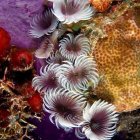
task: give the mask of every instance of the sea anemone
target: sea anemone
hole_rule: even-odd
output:
[[[85,99],[82,95],[78,95],[78,94],[72,91],[68,91],[62,88],[58,88],[54,90],[49,90],[49,91],[44,97],[44,110],[50,113],[51,114],[50,117],[49,116],[51,122],[53,123],[55,122],[56,125],[59,129],[59,127],[66,128],[78,127],[82,120],[82,111],[85,106]],[[54,118],[54,121],[53,120]]]
[[[107,140],[111,139],[111,137],[115,134],[116,130],[116,125],[118,121],[118,115],[115,110],[115,106],[104,101],[98,100],[99,101],[95,101],[91,107],[88,103],[83,112],[83,114],[84,121],[81,125],[83,126],[83,129],[82,129],[88,139],[89,138],[91,140]]]
[[[59,75],[59,80],[63,87],[69,90],[87,90],[89,85],[89,83],[93,83],[95,88],[98,82],[99,76],[97,72],[95,61],[91,58],[87,56],[81,55],[79,56],[78,56],[74,62],[74,65],[72,62],[68,61],[63,61],[66,63],[60,66],[58,71]]]
[[[82,55],[87,55],[90,51],[90,44],[88,38],[84,37],[84,35],[80,34],[75,37],[74,36],[73,34],[68,34],[67,36],[69,37],[66,37],[60,41],[60,45],[59,43],[60,48],[59,50],[62,55],[63,56],[69,60],[74,61],[77,57],[78,56],[84,54]]]
[[[32,81],[32,85],[34,88],[36,90],[41,93],[46,93],[48,90],[53,89],[54,89],[60,86],[59,82],[58,81],[57,73],[58,67],[60,65],[54,64],[50,64],[48,67],[48,65],[46,66],[40,70],[40,76],[38,76],[34,77]]]
[[[36,15],[33,19],[33,20],[30,26],[31,26],[32,29],[30,31],[30,35],[34,37],[35,38],[39,38],[43,36],[44,35],[50,35],[56,28],[58,24],[58,20],[57,19],[52,13],[50,10],[46,11],[45,13]]]
[[[45,59],[43,58],[47,59],[51,54],[52,52],[53,54],[54,46],[49,40],[50,39],[45,39],[41,44],[39,48],[35,51],[35,56],[40,59]]]
[[[54,1],[53,2],[53,11],[54,15],[58,18],[58,20],[64,23],[65,24],[70,24],[74,22],[75,23],[81,20],[87,20],[91,18],[93,14],[93,9],[94,8],[90,7],[88,0],[56,0]]]
[[[66,59],[67,58],[65,58],[61,55],[59,51],[54,52],[56,53],[50,55],[50,57],[45,61],[49,64],[54,63],[55,64],[59,64],[59,65],[63,64]]]

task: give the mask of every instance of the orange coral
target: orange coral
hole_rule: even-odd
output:
[[[113,0],[89,0],[90,2],[93,6],[98,12],[102,12],[106,11],[109,7],[112,1]]]
[[[122,112],[123,111],[128,111],[133,110],[139,107],[140,105],[140,60],[139,62],[140,56],[140,28],[138,28],[134,20],[133,21],[133,16],[129,17],[126,18],[126,15],[124,15],[119,18],[113,23],[111,25],[107,25],[105,28],[107,34],[106,38],[99,39],[95,48],[93,52],[93,54],[95,57],[98,67],[99,72],[102,77],[102,79],[97,88],[96,91],[97,96],[98,96],[103,99],[112,101],[112,103],[116,106],[118,111]]]

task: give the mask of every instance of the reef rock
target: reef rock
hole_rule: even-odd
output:
[[[117,138],[118,137],[118,140],[120,140],[119,138],[122,137],[124,138],[122,140],[140,140],[140,109],[137,109],[139,110],[135,110],[130,112],[125,112],[121,113],[119,120],[117,131],[118,132],[116,137],[114,138]],[[113,139],[113,140],[117,140],[117,139]]]

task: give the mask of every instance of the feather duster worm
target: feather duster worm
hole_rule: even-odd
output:
[[[32,85],[34,88],[36,90],[41,93],[44,93],[51,89],[54,89],[59,87],[60,85],[58,81],[57,73],[58,69],[58,66],[60,65],[55,64],[51,64],[48,66],[49,65],[45,66],[44,70],[43,67],[40,71],[40,76],[38,76],[34,77],[32,81]]]
[[[111,137],[115,134],[116,130],[115,131],[117,120],[118,122],[118,115],[115,110],[115,106],[104,101],[98,100],[99,101],[95,101],[91,107],[89,104],[88,104],[84,110],[83,113],[83,117],[85,121],[84,121],[82,125],[83,127],[83,132],[85,133],[86,137],[90,139],[91,140],[107,140],[111,139]]]
[[[45,61],[49,64],[54,63],[55,64],[59,64],[59,65],[63,64],[66,59],[66,58],[63,57],[60,53],[61,52],[56,51],[54,54],[50,55],[50,57]]]
[[[53,124],[55,121],[55,123],[58,128],[60,127],[65,128],[78,127],[82,120],[82,111],[85,105],[85,98],[82,96],[77,94],[77,93],[70,91],[68,91],[62,88],[59,89],[51,90],[46,94],[45,93],[44,100],[44,110],[50,113],[50,120]],[[53,120],[54,118],[54,122]]]
[[[97,72],[95,61],[91,58],[87,56],[81,55],[79,56],[78,56],[74,62],[74,65],[72,62],[66,61],[65,60],[65,64],[64,64],[59,67],[60,70],[58,71],[59,75],[59,80],[63,87],[69,90],[86,90],[88,89],[88,85],[91,81],[94,85],[94,87],[96,86],[98,82],[99,76]]]
[[[64,23],[64,24],[68,24],[75,23],[81,20],[87,20],[91,18],[93,14],[93,8],[91,7],[90,6],[88,1],[84,0],[55,0],[57,1],[53,1],[53,11],[54,15],[58,18],[58,20]]]
[[[56,28],[58,24],[58,22],[57,18],[53,15],[51,11],[46,11],[45,13],[36,15],[33,19],[33,20],[30,26],[31,26],[32,29],[30,31],[30,35],[34,37],[35,38],[39,38],[43,36],[44,35],[50,35]]]
[[[78,56],[84,54],[82,55],[87,55],[90,51],[90,46],[88,38],[84,37],[84,35],[80,34],[75,37],[74,36],[73,34],[68,34],[68,36],[67,34],[68,38],[67,37],[63,39],[61,40],[59,45],[60,47],[60,49],[59,50],[62,55],[63,56],[69,60],[70,60],[74,61],[77,57]]]
[[[54,49],[54,45],[48,40],[50,39],[45,39],[41,44],[39,48],[35,51],[35,56],[40,59],[42,59],[46,58],[46,59],[50,56]]]
[[[42,59],[46,58],[47,59],[52,53],[58,49],[58,39],[60,36],[62,32],[62,30],[61,29],[57,29],[50,35],[52,36],[48,36],[50,37],[44,39],[41,44],[39,48],[36,50],[35,55],[36,57]]]

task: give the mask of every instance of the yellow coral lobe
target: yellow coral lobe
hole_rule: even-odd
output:
[[[98,68],[99,72],[102,77],[102,79],[99,85],[96,89],[96,92],[97,96],[101,98],[106,100],[110,100],[116,107],[118,112],[126,111],[130,111],[140,107],[140,28],[138,28],[133,18],[125,18],[124,16],[119,18],[114,23],[105,27],[107,35],[107,37],[98,40],[98,41],[93,52],[93,54],[97,63]]]

